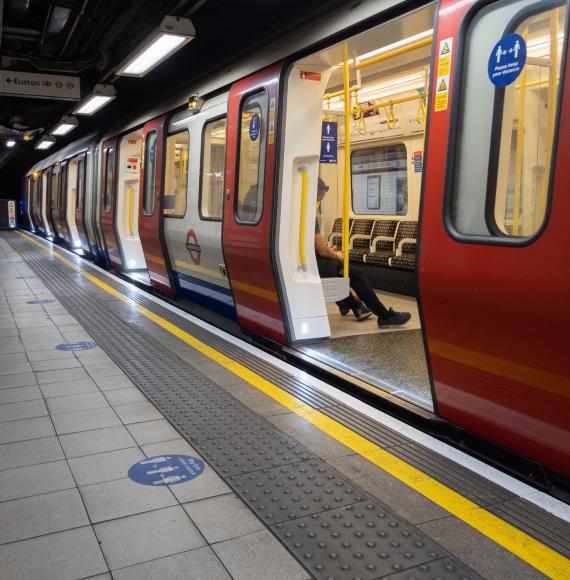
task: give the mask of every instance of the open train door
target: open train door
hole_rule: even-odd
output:
[[[116,204],[116,182],[117,160],[117,138],[112,138],[102,143],[101,183],[100,222],[110,266],[116,271],[121,273],[122,267],[122,261],[114,227]]]
[[[164,235],[164,223],[162,191],[163,185],[165,129],[166,117],[163,115],[148,122],[144,125],[142,138],[143,148],[140,185],[141,189],[139,219],[139,234],[148,270],[149,277],[153,286],[165,294],[171,295],[175,293],[170,274],[171,270]]]
[[[424,191],[419,268],[420,293],[437,410],[444,417],[534,459],[557,472],[570,476],[570,359],[568,352],[570,261],[568,255],[570,224],[570,159],[570,100],[560,98],[570,90],[566,60],[567,2],[523,0],[508,2],[466,2],[462,0],[442,0],[439,7]]]
[[[227,138],[226,173],[222,236],[224,257],[236,307],[237,315],[242,328],[285,345],[287,340],[272,258],[273,215],[277,110],[279,95],[279,85],[283,64],[277,64],[239,81],[232,86],[229,98]]]

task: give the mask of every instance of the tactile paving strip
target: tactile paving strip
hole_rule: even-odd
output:
[[[302,508],[294,518],[268,527],[316,579],[367,578],[371,580],[421,565],[430,566],[423,578],[439,578],[440,569],[432,562],[447,555],[411,526],[395,516],[328,467],[321,471],[322,464],[292,438],[280,432],[264,419],[259,417],[201,373],[192,368],[160,343],[131,322],[137,318],[128,307],[109,310],[108,296],[69,271],[64,265],[34,251],[25,251],[27,243],[22,240],[17,246],[22,256],[70,312],[172,423],[204,456],[212,466],[236,492],[247,498],[238,483],[250,475],[263,485],[256,487],[261,495],[278,499],[275,503],[286,505],[292,493],[286,493],[292,481],[291,476],[301,477],[305,497],[321,498],[328,482],[333,482],[336,489],[333,500],[320,503],[318,512],[306,517]],[[479,577],[448,556],[455,569],[450,577],[475,579]],[[266,519],[268,511],[262,503],[250,500],[246,502],[262,519]],[[239,427],[253,430],[238,434]],[[283,490],[282,497],[276,496],[276,490]]]
[[[212,439],[198,442],[194,445],[217,471],[227,477],[233,475],[247,473],[309,459],[312,455],[302,446],[293,439],[274,429],[252,433],[236,435],[219,439]]]
[[[371,580],[421,564],[430,562],[444,555],[422,537],[375,502],[369,501],[278,524],[273,527],[279,536],[290,545],[297,556],[314,575],[327,579],[358,578]]]
[[[340,506],[363,501],[365,497],[339,477],[322,462],[314,459],[302,462],[242,475],[229,477],[235,490],[258,514],[269,525],[332,509]]]
[[[426,580],[434,578],[438,580],[469,580],[469,576],[463,574],[464,571],[460,568],[458,568],[455,562],[449,558],[443,558],[426,564],[422,564],[402,572],[384,577],[384,580]]]

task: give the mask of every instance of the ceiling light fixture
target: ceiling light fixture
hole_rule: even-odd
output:
[[[93,114],[107,104],[116,97],[116,91],[112,85],[102,84],[96,84],[92,92],[80,103],[80,105],[72,112],[78,115],[91,115]]]
[[[46,150],[53,146],[54,145],[56,141],[55,137],[49,136],[43,136],[38,142],[35,146],[36,149],[42,150]]]
[[[78,126],[78,121],[75,117],[71,116],[64,116],[58,124],[50,131],[52,135],[56,135],[59,136],[67,134]]]
[[[166,15],[160,25],[143,45],[135,50],[125,61],[116,72],[117,75],[141,77],[158,65],[174,52],[192,40],[195,36],[195,29],[190,19]]]
[[[5,144],[6,147],[8,148],[12,148],[16,145],[16,141],[13,139],[8,139]]]
[[[426,38],[433,36],[433,29],[430,29],[406,38],[373,51],[364,54],[357,57],[356,60],[358,63],[368,59],[409,45]]]

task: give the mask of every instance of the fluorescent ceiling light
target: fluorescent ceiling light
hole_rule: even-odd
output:
[[[68,116],[64,116],[55,128],[50,131],[52,135],[59,135],[57,136],[65,135],[78,126],[78,120],[74,117]]]
[[[171,16],[165,16],[160,26],[139,49],[130,55],[116,73],[117,75],[130,76],[143,76],[181,47],[191,41],[195,36],[195,29],[190,19]]]
[[[91,115],[93,114],[116,97],[116,93],[113,85],[97,84],[92,92],[73,112],[79,115]]]
[[[11,148],[15,146],[16,145],[16,141],[13,139],[8,139],[5,144],[7,148]]]
[[[408,91],[419,89],[418,81],[425,81],[425,73],[417,73],[408,76],[397,78],[392,81],[365,86],[358,90],[359,101],[365,101],[377,99],[381,97],[389,97],[396,94]],[[326,105],[330,102],[330,108],[336,110],[344,107],[344,102],[341,96],[323,100]]]
[[[35,148],[41,150],[45,150],[51,147],[55,144],[56,140],[55,137],[47,136],[43,136],[40,140],[35,146]]]
[[[433,29],[430,29],[417,34],[391,44],[385,46],[373,51],[364,54],[357,57],[356,61],[360,62],[384,53],[392,51],[397,49],[414,43],[425,38],[433,36]]]

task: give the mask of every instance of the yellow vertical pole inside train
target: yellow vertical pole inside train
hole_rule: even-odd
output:
[[[542,185],[542,189],[540,203],[540,210],[537,216],[538,224],[543,221],[546,210],[546,202],[549,183],[550,167],[552,159],[552,152],[555,124],[557,88],[558,64],[558,37],[559,9],[553,9],[550,13],[550,50],[548,88],[548,125],[546,143],[546,149],[545,168]]]
[[[129,205],[128,214],[128,218],[129,232],[132,237],[133,233],[133,198],[134,190],[132,186],[130,186],[128,191]]]
[[[344,277],[348,277],[349,273],[349,214],[351,189],[350,176],[350,107],[351,103],[350,99],[348,49],[345,42],[344,49],[344,62],[343,69],[344,91],[344,135],[345,139],[344,148],[344,177],[343,200],[342,227],[342,249],[344,253],[343,270]]]
[[[522,175],[524,139],[524,129],[526,98],[526,91],[527,85],[526,81],[527,73],[527,65],[522,70],[518,87],[519,91],[518,104],[517,135],[515,165],[515,178],[513,208],[513,223],[512,236],[519,236],[520,213],[522,186]],[[526,43],[527,37],[527,31],[522,35]]]

